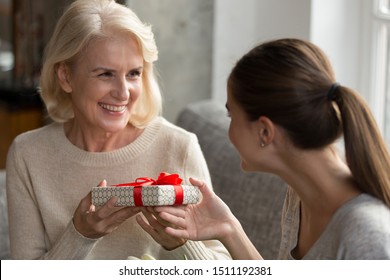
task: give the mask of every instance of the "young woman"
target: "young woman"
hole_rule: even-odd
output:
[[[390,259],[390,157],[385,143],[367,106],[361,97],[351,89],[338,84],[329,61],[321,50],[311,43],[296,39],[281,39],[259,45],[241,58],[233,69],[228,80],[228,91],[226,107],[231,118],[229,138],[241,155],[241,168],[247,172],[271,172],[283,178],[289,185],[282,216],[282,236],[279,259]],[[238,221],[223,202],[202,181],[191,179],[192,184],[197,185],[203,193],[203,199],[199,204],[182,207],[159,207],[155,209],[161,217],[180,228],[167,227],[164,231],[174,236],[195,240],[218,239],[227,247],[233,258],[240,259],[262,258],[260,254],[248,239]],[[345,145],[345,160],[336,151],[334,144],[343,134]]]

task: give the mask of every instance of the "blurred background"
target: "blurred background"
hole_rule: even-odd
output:
[[[152,24],[159,50],[159,59],[156,65],[164,98],[164,116],[174,123],[178,114],[187,104],[206,99],[213,99],[223,104],[226,102],[226,79],[235,62],[247,51],[261,42],[284,37],[294,37],[309,40],[320,46],[327,54],[333,64],[339,82],[360,92],[369,104],[386,139],[390,143],[389,83],[390,79],[389,41],[390,35],[390,0],[195,0],[123,0],[118,2],[127,5],[135,11],[142,21]],[[45,112],[36,90],[44,47],[53,30],[56,20],[71,0],[0,0],[0,169],[5,167],[6,153],[13,138],[19,133],[42,126],[48,122]]]

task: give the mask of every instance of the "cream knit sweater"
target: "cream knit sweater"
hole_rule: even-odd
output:
[[[114,232],[98,239],[91,239],[84,237],[75,230],[72,221],[72,216],[81,199],[104,178],[110,184],[130,182],[139,177],[149,177],[156,178],[160,172],[178,173],[187,185],[190,176],[203,179],[211,184],[210,177],[206,163],[195,135],[173,125],[160,117],[153,121],[136,140],[127,146],[112,152],[93,153],[82,150],[71,144],[65,136],[62,124],[54,123],[42,128],[19,135],[14,141],[9,151],[7,162],[7,188],[11,250],[12,258],[19,259],[125,259],[129,256],[139,257],[146,253],[158,259],[183,259],[184,254],[188,259],[226,259],[231,257],[219,241],[195,242],[187,241],[185,245],[171,251],[166,251],[147,234],[136,222],[134,216],[126,221]]]

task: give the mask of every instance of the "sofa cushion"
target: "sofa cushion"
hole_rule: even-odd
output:
[[[265,173],[244,173],[240,167],[240,159],[238,153],[229,141],[228,134],[229,119],[226,115],[226,110],[222,104],[207,100],[188,105],[179,115],[177,124],[187,130],[196,134],[208,165],[210,172],[214,190],[225,202],[241,223],[248,236],[265,259],[276,259],[278,254],[281,230],[280,229],[281,213],[287,185],[278,177]]]

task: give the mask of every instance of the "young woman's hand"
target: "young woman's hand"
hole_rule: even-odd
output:
[[[222,242],[229,252],[233,259],[263,259],[250,240],[239,222],[232,213],[229,208],[204,182],[194,179],[190,179],[191,184],[197,186],[202,193],[203,197],[200,203],[177,207],[169,206],[156,207],[155,210],[162,219],[174,225],[174,227],[166,227],[165,232],[175,237],[193,240],[205,240],[216,239]]]
[[[201,240],[216,239],[221,240],[232,231],[236,223],[236,219],[231,212],[228,206],[202,181],[191,178],[190,180],[191,184],[198,187],[203,197],[200,203],[183,206],[163,206],[155,207],[155,211],[159,212],[159,216],[166,221],[175,226],[173,227],[166,227],[165,231],[169,234],[176,237],[193,240]]]
[[[123,222],[141,211],[139,207],[116,207],[114,203],[118,202],[116,197],[111,198],[105,205],[96,209],[95,207],[91,202],[91,191],[80,202],[74,214],[73,221],[75,227],[78,232],[84,236],[90,238],[98,238],[110,233],[116,229]],[[99,185],[99,187],[105,187],[107,183],[104,179]]]

